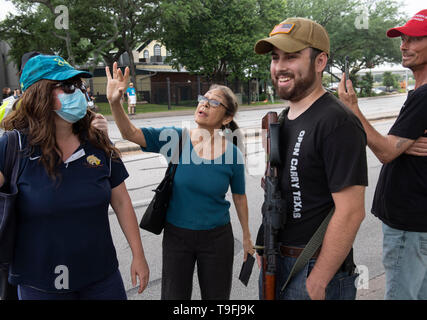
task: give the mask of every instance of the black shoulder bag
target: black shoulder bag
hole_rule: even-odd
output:
[[[0,190],[0,299],[16,299],[16,291],[12,295],[10,286],[7,282],[8,268],[13,258],[16,229],[15,201],[18,193],[17,183],[16,185],[18,175],[20,155],[19,139],[19,135],[18,131],[15,130],[11,131],[7,131],[3,134],[7,135],[8,141],[6,149],[5,164],[3,173],[5,181]]]
[[[166,216],[173,188],[173,180],[183,148],[182,143],[184,140],[186,134],[186,130],[183,130],[179,140],[179,145],[169,163],[163,179],[155,190],[152,190],[156,193],[148,206],[140,222],[139,226],[143,229],[158,235],[162,232],[166,222]]]

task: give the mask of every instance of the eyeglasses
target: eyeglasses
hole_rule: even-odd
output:
[[[200,95],[198,95],[198,102],[199,104],[203,102],[207,102],[209,106],[216,108],[222,105],[225,107],[221,102],[213,99],[209,99],[204,96]]]

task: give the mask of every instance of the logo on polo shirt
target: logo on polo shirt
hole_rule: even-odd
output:
[[[101,160],[94,155],[91,155],[87,157],[87,163],[93,167],[97,167],[101,165]]]

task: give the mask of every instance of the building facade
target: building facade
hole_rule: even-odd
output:
[[[17,75],[18,71],[14,63],[8,61],[8,53],[10,49],[9,45],[5,41],[0,41],[0,88],[2,89],[6,87],[10,88],[12,91],[19,88],[19,80]]]

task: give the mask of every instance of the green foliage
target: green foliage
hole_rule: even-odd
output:
[[[10,53],[11,57],[14,62],[18,63],[23,53],[30,51],[39,51],[48,54],[57,54],[62,56],[73,64],[85,64],[94,50],[110,39],[114,30],[111,16],[107,16],[102,9],[102,4],[107,2],[97,0],[90,2],[71,0],[34,1],[16,0],[12,2],[18,7],[18,14],[14,16],[10,16],[5,20],[0,23],[0,38],[8,42],[12,49]],[[57,5],[64,5],[68,8],[69,20],[69,30],[55,28],[55,20],[57,16],[54,11]],[[69,38],[69,44],[65,39]],[[43,2],[46,4],[41,4],[37,2]]]
[[[58,38],[53,37],[51,33],[51,27],[45,22],[50,15],[50,11],[46,8],[34,8],[34,5],[21,9],[20,15],[14,16],[9,15],[8,19],[4,20],[0,23],[0,39],[6,41],[10,45],[11,49],[9,52],[9,59],[13,61],[16,65],[19,65],[22,54],[29,51],[39,51],[52,54],[53,52],[52,48],[58,48],[63,45],[63,41]]]
[[[297,16],[310,18],[316,21],[325,27],[329,34],[331,45],[331,52],[329,62],[334,66],[344,71],[344,64],[345,56],[349,56],[350,68],[350,73],[355,74],[363,68],[372,68],[384,62],[399,62],[401,57],[398,40],[393,40],[386,37],[386,31],[390,28],[402,24],[406,18],[402,19],[399,13],[400,3],[394,0],[380,0],[376,1],[368,0],[363,1],[353,0],[288,0],[287,5],[289,16]],[[363,24],[363,9],[366,8],[368,14],[367,19],[367,25]],[[358,20],[362,24],[362,25],[357,25]]]
[[[361,92],[359,92],[365,96],[370,96],[372,92],[371,93],[373,86],[373,78],[372,73],[365,73],[367,74],[363,75],[361,80],[359,83],[359,87],[361,88]]]
[[[274,25],[281,21],[284,10],[284,2],[276,0],[232,0],[228,1],[218,0],[205,1],[199,0],[178,1],[172,0],[162,1],[160,6],[162,13],[160,19],[159,38],[162,42],[171,52],[171,62],[177,67],[184,65],[189,71],[203,74],[218,81],[224,81],[227,75],[241,79],[247,76],[258,77],[262,74],[265,78],[268,69],[268,57],[256,55],[253,50],[254,45],[257,40],[268,35]]]
[[[119,0],[115,1],[101,0],[86,1],[68,0],[13,0],[19,14],[10,17],[0,23],[0,39],[7,41],[11,45],[10,57],[18,65],[23,53],[30,51],[38,51],[49,54],[59,54],[73,64],[85,64],[92,57],[92,71],[101,58],[109,65],[118,60],[121,54],[125,52],[131,53],[139,43],[146,41],[151,38],[157,19],[157,0],[150,1],[134,0]],[[54,11],[57,5],[64,5],[68,8],[69,20],[69,30],[55,29],[55,20],[58,16]]]
[[[386,86],[388,92],[389,90],[390,92],[390,88],[397,88],[398,86],[398,82],[396,77],[391,72],[387,71],[383,73],[383,85]]]
[[[92,69],[102,59],[109,66],[126,51],[131,59],[131,75],[135,76],[132,52],[140,44],[153,39],[159,39],[171,53],[169,60],[177,69],[183,66],[191,72],[202,74],[217,82],[235,78],[242,80],[249,78],[269,79],[269,69],[270,55],[256,55],[253,50],[256,41],[267,36],[274,26],[288,17],[297,16],[311,18],[326,27],[331,39],[330,64],[343,70],[345,56],[350,56],[350,78],[357,83],[357,72],[364,68],[371,68],[385,62],[400,62],[399,39],[388,39],[385,34],[388,28],[403,24],[407,18],[399,14],[400,5],[397,0],[249,0],[113,0],[78,1],[74,0],[11,0],[18,9],[18,14],[0,22],[0,38],[11,45],[10,58],[18,65],[23,53],[34,50],[61,55],[71,63],[82,64],[92,61]],[[56,16],[52,9],[59,4],[64,5],[69,9],[70,21],[69,30],[57,30],[54,26]],[[362,13],[361,8],[368,9],[368,29],[357,28],[355,23]]]

